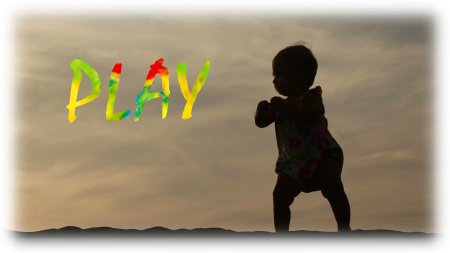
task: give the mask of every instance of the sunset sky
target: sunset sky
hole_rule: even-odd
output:
[[[15,230],[32,231],[71,225],[82,227],[104,226],[139,229],[160,226],[176,229],[180,228],[217,227],[239,231],[265,230],[273,232],[272,193],[276,178],[274,167],[277,156],[274,127],[259,129],[254,125],[253,114],[259,101],[277,95],[272,84],[271,62],[275,54],[284,47],[302,41],[312,49],[319,63],[315,85],[321,85],[330,130],[344,150],[345,162],[342,176],[352,210],[351,228],[433,232],[433,167],[431,161],[432,132],[433,50],[433,19],[424,16],[358,17],[277,15],[269,16],[153,16],[21,16],[15,20],[15,83],[16,137]],[[77,109],[77,120],[71,124],[66,120],[72,75],[70,64],[73,59],[85,60],[98,71],[102,84],[100,96],[92,102]],[[319,192],[298,195],[292,207],[291,229],[334,231],[336,226],[330,206]],[[150,101],[146,104],[139,122],[134,122],[135,99],[143,87],[150,64],[162,57],[169,72],[171,94],[167,119],[161,120],[161,100]],[[195,103],[191,120],[182,120],[181,116],[185,102],[178,85],[175,66],[181,62],[187,65],[188,80],[191,87],[206,59],[211,61],[209,76]],[[109,78],[115,62],[123,62],[122,74],[117,95],[116,112],[131,108],[132,116],[121,121],[113,122],[105,120]],[[84,74],[79,99],[89,94],[91,86],[89,79]],[[154,80],[153,92],[162,89],[159,77]]]

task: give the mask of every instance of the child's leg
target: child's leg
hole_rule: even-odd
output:
[[[290,217],[291,217],[290,206],[293,203],[294,199],[301,191],[300,187],[294,182],[286,175],[280,172],[279,171],[276,185],[273,192],[273,203],[274,223],[276,232],[285,232],[289,231]]]
[[[351,215],[349,202],[343,187],[342,182],[334,188],[331,188],[326,190],[322,190],[322,193],[325,198],[327,198],[332,208],[338,227],[338,231],[351,231],[350,224],[350,217]]]
[[[347,231],[351,230],[350,225],[350,207],[349,202],[344,189],[341,178],[342,164],[338,160],[331,158],[327,158],[321,162],[317,172],[318,173],[317,178],[320,184],[322,193],[324,197],[328,200],[330,204],[338,226],[338,231]]]

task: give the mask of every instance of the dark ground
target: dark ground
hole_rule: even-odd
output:
[[[356,229],[350,232],[343,233],[333,232],[309,231],[302,230],[281,234],[276,234],[272,232],[260,231],[236,232],[236,231],[219,228],[211,228],[181,229],[173,230],[162,227],[154,227],[142,230],[132,229],[121,229],[106,227],[98,227],[83,229],[73,226],[68,226],[58,229],[51,229],[33,232],[19,232],[15,231],[14,234],[17,238],[25,239],[32,238],[108,238],[112,237],[117,238],[162,238],[160,237],[172,238],[242,238],[320,238],[383,238],[387,239],[392,238],[433,238],[435,234],[420,232],[404,232],[392,230],[364,230]]]

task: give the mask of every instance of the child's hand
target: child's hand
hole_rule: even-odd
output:
[[[276,96],[275,96],[271,98],[270,103],[273,109],[280,112],[284,110],[285,104],[285,100],[283,98]]]
[[[268,101],[264,100],[262,102],[261,100],[258,104],[257,109],[259,111],[269,111],[270,109],[270,103]]]
[[[275,121],[275,114],[271,105],[268,101],[264,100],[259,102],[254,117],[255,123],[258,127],[262,128],[266,127]]]

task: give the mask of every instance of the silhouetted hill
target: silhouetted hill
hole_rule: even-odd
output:
[[[339,238],[343,237],[348,238],[430,238],[435,234],[420,232],[404,232],[392,230],[362,230],[358,229],[345,233],[332,232],[310,231],[300,230],[282,234],[276,234],[272,232],[262,231],[252,231],[240,232],[219,228],[178,229],[174,230],[159,226],[141,230],[135,229],[122,229],[107,227],[96,227],[84,229],[73,226],[68,226],[57,229],[50,229],[33,232],[14,232],[19,238],[56,238],[79,237],[91,238],[92,237],[126,237],[130,238],[141,237],[210,237],[265,237],[284,238],[288,237],[303,238]]]

